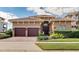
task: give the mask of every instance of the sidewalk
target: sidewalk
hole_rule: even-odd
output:
[[[79,43],[79,42],[35,42],[38,43]]]

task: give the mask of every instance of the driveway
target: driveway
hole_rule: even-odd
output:
[[[11,37],[13,38],[1,39],[0,42],[0,51],[9,52],[9,51],[14,52],[41,52],[42,50],[36,45],[35,44],[35,43],[37,39],[36,37]]]

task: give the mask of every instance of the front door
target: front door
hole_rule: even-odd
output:
[[[45,35],[49,35],[49,22],[48,21],[44,21],[42,24],[42,31],[43,31]]]

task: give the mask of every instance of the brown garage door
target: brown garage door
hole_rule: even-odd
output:
[[[27,31],[28,29],[27,33],[28,31],[28,36],[31,36],[29,37],[33,36],[37,36],[39,31],[39,28],[28,28]]]
[[[26,36],[26,29],[24,28],[15,28],[14,31],[15,32],[14,36],[20,36],[18,37],[22,36],[20,37],[25,36]]]

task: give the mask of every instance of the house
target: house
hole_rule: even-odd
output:
[[[33,36],[37,36],[39,32],[44,32],[44,30],[46,35],[47,35],[51,32],[60,30],[59,31],[63,30],[61,31],[68,30],[72,30],[72,22],[73,22],[75,21],[71,19],[73,18],[69,18],[68,16],[61,19],[57,19],[56,17],[48,15],[38,15],[36,16],[31,16],[24,18],[13,19],[9,20],[13,23],[13,31],[12,29],[13,33],[13,36],[19,36],[20,37],[25,36],[29,36],[29,37]]]
[[[7,29],[7,23],[6,23],[4,18],[0,17],[0,32],[5,32]]]

